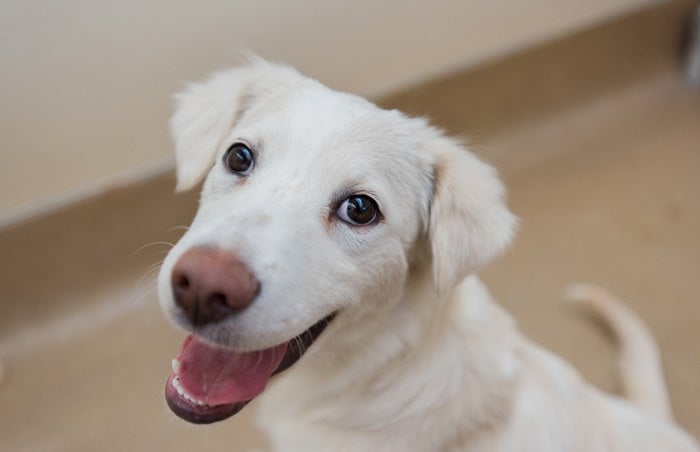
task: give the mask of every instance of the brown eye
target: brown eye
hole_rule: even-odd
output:
[[[344,221],[352,225],[366,225],[375,221],[377,217],[379,210],[375,201],[367,195],[353,195],[345,200],[340,206],[336,214]]]
[[[250,149],[245,145],[241,143],[235,143],[228,148],[224,155],[223,160],[228,169],[233,172],[241,175],[245,175],[252,169],[254,161],[253,155]]]

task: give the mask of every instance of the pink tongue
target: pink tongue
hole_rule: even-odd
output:
[[[287,343],[266,349],[252,352],[238,352],[222,348],[207,343],[190,334],[185,340],[178,357],[180,363],[179,380],[185,391],[195,398],[203,401],[209,405],[218,405],[235,403],[252,399],[263,391],[272,373],[278,366],[285,354]]]

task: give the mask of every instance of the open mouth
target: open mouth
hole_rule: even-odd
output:
[[[245,352],[240,352],[215,346],[205,342],[193,334],[186,338],[178,356],[172,361],[173,371],[166,382],[165,395],[168,406],[178,416],[186,421],[198,424],[207,424],[223,420],[237,413],[256,396],[263,392],[270,378],[292,366],[314,342],[333,318],[333,313],[318,322],[298,336],[286,342],[267,349]]]

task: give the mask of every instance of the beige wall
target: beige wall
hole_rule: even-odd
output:
[[[36,2],[15,0],[4,2],[0,19],[0,224],[38,205],[48,206],[90,187],[99,187],[109,180],[157,162],[156,168],[168,167],[170,147],[166,132],[171,93],[187,81],[236,61],[237,49],[249,49],[265,57],[288,62],[332,86],[370,96],[379,95],[510,52],[660,0],[374,0],[277,0],[213,0],[205,2],[174,0],[126,1],[67,0]]]

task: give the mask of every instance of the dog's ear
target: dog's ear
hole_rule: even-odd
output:
[[[217,73],[203,82],[188,85],[183,91],[175,95],[175,110],[170,122],[170,130],[175,146],[177,182],[176,191],[182,191],[191,189],[202,180],[213,163],[216,153],[230,129],[239,104],[242,93],[246,89],[247,69],[243,68]]]
[[[170,121],[170,130],[175,146],[177,182],[176,191],[183,191],[192,188],[204,178],[214,161],[217,152],[232,129],[236,121],[252,103],[255,98],[255,87],[260,85],[261,81],[276,77],[284,79],[297,72],[286,66],[270,63],[255,57],[248,57],[251,61],[248,65],[215,73],[203,82],[190,84],[181,92],[175,95],[175,111]]]
[[[428,229],[432,259],[434,284],[439,293],[449,293],[456,284],[503,251],[511,241],[517,220],[507,207],[504,200],[504,188],[494,169],[454,141],[440,136],[429,145],[435,156],[433,193],[431,203]]]

